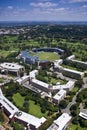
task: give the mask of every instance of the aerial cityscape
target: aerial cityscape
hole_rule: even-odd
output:
[[[30,0],[1,0],[0,3],[0,130],[87,130],[87,0]]]

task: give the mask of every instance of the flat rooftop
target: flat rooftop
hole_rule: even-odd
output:
[[[66,91],[65,90],[61,90],[52,98],[58,100],[60,100],[65,94],[66,96]]]
[[[1,63],[0,66],[5,69],[15,70],[19,70],[20,68],[24,68],[24,67],[15,63],[9,63],[3,62],[5,63]]]
[[[43,87],[48,89],[49,88],[49,84],[46,83],[36,79],[32,79],[32,82]]]
[[[71,120],[71,115],[70,117],[67,113],[63,113],[58,119],[53,122],[53,124],[46,130],[63,130],[67,123]]]
[[[32,115],[26,113],[22,111],[21,110],[21,114],[22,115],[18,116],[15,115],[16,118],[21,120],[29,124],[31,124],[35,126],[37,128],[42,125],[42,122],[43,124],[46,120],[44,117],[40,118],[35,117]]]
[[[79,71],[66,68],[63,68],[64,70],[69,72],[76,73],[82,75],[84,75],[84,73]]]

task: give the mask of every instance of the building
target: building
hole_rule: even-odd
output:
[[[63,98],[64,100],[64,98],[66,95],[66,91],[64,90],[60,90],[53,98],[53,102],[57,104],[59,104],[59,103]]]
[[[75,60],[75,55],[72,55],[68,57],[67,60],[67,61],[72,63],[76,63],[76,65],[80,68],[87,69],[87,62],[79,61],[80,60]]]
[[[31,64],[29,65],[38,64],[38,62],[40,66],[46,66],[46,68],[49,64],[50,66],[50,61],[48,60],[42,60],[41,62],[37,56],[31,56],[33,55],[29,54],[29,51],[21,51],[20,56],[21,61],[24,63]],[[35,48],[31,50],[33,51],[31,52],[37,53],[42,51],[47,52],[55,52],[59,54],[60,55],[62,55],[64,52],[65,51],[59,48]]]
[[[61,59],[57,60],[55,60],[54,63],[54,69],[57,69],[63,62],[63,60]]]
[[[63,50],[59,48],[35,48],[31,50],[34,52],[42,52],[40,51],[49,52],[55,52],[61,55],[64,53],[64,50]]]
[[[6,114],[9,118],[9,121],[17,121],[25,126],[26,127],[31,129],[29,130],[38,130],[38,129],[46,120],[44,117],[40,118],[38,118],[34,116],[19,110],[15,105],[14,105],[5,97],[4,96],[1,89],[0,90],[0,107]]]
[[[39,58],[35,56],[30,55],[29,52],[30,51],[22,51],[20,55],[20,59],[21,59],[23,63],[32,64],[30,65],[34,64],[37,64],[39,60]]]
[[[65,84],[61,85],[57,85],[53,86],[53,91],[61,90],[62,89],[68,91],[72,90],[75,84],[75,81],[70,80]]]
[[[30,79],[33,78],[35,78],[38,73],[38,70],[34,70],[29,73],[30,77]]]
[[[87,112],[80,112],[79,115],[81,117],[86,120],[87,120]],[[87,110],[86,109],[86,111],[87,111]]]
[[[66,83],[68,84],[63,85],[63,89],[67,91],[69,91],[73,89],[75,84],[75,81],[70,80]]]
[[[30,76],[28,75],[24,75],[24,76],[16,79],[16,83],[17,81],[20,85],[25,83],[25,82],[29,81]]]
[[[19,111],[17,107],[16,107],[5,97],[4,96],[0,88],[0,107],[6,114],[9,118],[10,119],[12,119],[14,115],[17,111]]]
[[[32,86],[41,90],[48,93],[52,91],[52,85],[50,85],[46,83],[36,79],[31,79],[30,83]]]
[[[38,129],[46,120],[44,117],[40,118],[35,117],[22,111],[18,113],[17,113],[14,118],[15,120],[16,121],[23,124],[25,126],[29,128],[29,130],[38,130]]]
[[[12,63],[4,62],[5,63],[1,63],[0,66],[1,71],[3,71],[7,74],[11,74],[19,76],[22,72],[23,74],[25,70],[24,66],[22,66],[16,63]]]
[[[46,130],[64,130],[69,126],[71,119],[71,115],[70,117],[67,113],[63,113],[58,119],[53,122],[53,124]]]
[[[84,76],[84,72],[81,72],[79,71],[66,68],[63,68],[61,71],[63,75],[70,77],[74,79],[82,79]]]
[[[68,57],[67,56],[66,60],[70,60],[68,61],[75,59],[75,55],[72,55]]]

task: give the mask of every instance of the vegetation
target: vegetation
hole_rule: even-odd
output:
[[[0,111],[0,122],[4,122],[4,116],[2,111]]]
[[[46,25],[39,25],[38,27],[35,25],[31,26],[28,26],[14,27],[14,29],[23,28],[25,33],[23,35],[23,31],[19,32],[19,35],[0,35],[0,55],[3,60],[6,60],[7,56],[9,58],[7,59],[13,60],[11,57],[13,57],[9,54],[12,54],[12,56],[15,52],[15,54],[19,53],[19,51],[27,49],[31,50],[32,48],[41,47],[59,47],[65,50],[65,55],[64,53],[63,58],[72,54],[75,54],[77,59],[84,60],[82,61],[87,61],[87,35],[86,37],[87,31],[87,26],[83,25],[56,25],[52,26]],[[7,29],[12,30],[9,27],[5,29]],[[14,49],[14,53],[13,51]]]
[[[57,83],[62,84],[66,84],[68,82],[65,80],[63,80],[59,78],[57,78],[55,74],[52,74],[48,72],[48,74],[46,70],[39,70],[39,72],[37,76],[36,77],[37,79],[42,81],[46,83],[56,85]]]
[[[59,55],[57,53],[47,52],[40,52],[36,54],[33,54],[38,57],[39,57],[39,60],[45,60],[54,61],[59,59]]]
[[[85,130],[85,128],[84,128],[79,125],[77,125],[71,124],[67,130]]]
[[[22,50],[29,49],[27,50],[32,50],[32,48],[43,47],[58,47],[62,49],[64,49],[65,53],[60,57],[64,59],[68,56],[72,54],[75,54],[76,58],[80,60],[87,61],[87,26],[83,25],[41,25],[35,26],[37,25],[33,25],[31,26],[13,27],[13,28],[14,29],[18,29],[23,28],[25,32],[19,32],[19,34],[13,35],[0,35],[0,63],[5,61],[10,62],[20,62],[19,60],[15,58],[20,52]],[[55,117],[53,113],[58,111],[58,106],[56,106],[50,103],[45,99],[41,99],[39,95],[26,89],[22,87],[16,83],[14,83],[11,81],[12,82],[7,84],[2,88],[3,92],[7,98],[15,104],[22,110],[30,113],[38,117],[44,116],[48,118],[47,122],[40,128],[40,130],[44,130],[48,128],[49,125],[51,125]],[[83,89],[77,96],[76,100],[77,104],[74,104],[70,109],[73,116],[72,123],[69,130],[83,130],[85,126],[87,129],[87,122],[83,119],[79,117],[78,116],[79,109],[78,109],[77,105],[78,103],[78,107],[81,102],[83,104],[84,108],[87,108],[87,89]],[[83,83],[81,79],[77,81],[76,86],[72,91],[68,92],[66,99],[61,101],[59,105],[60,108],[64,108],[67,106],[68,102],[72,100],[73,97],[76,93]],[[37,78],[41,80],[50,84],[56,84],[58,81],[62,84],[66,82],[59,79],[55,79],[57,78],[53,75],[47,75],[46,70],[41,72],[40,72],[38,77]],[[57,55],[49,54],[45,53],[44,55],[38,53],[37,55],[43,60],[45,56],[47,59],[51,59],[53,60],[58,59]],[[76,69],[80,71],[84,71],[83,67],[76,64],[73,64],[69,63],[67,67],[71,67],[72,69]],[[30,66],[23,64],[25,66],[27,74],[31,70],[35,68],[37,66]],[[20,125],[16,123],[15,125],[15,123],[11,125],[14,127],[14,130],[21,130],[24,128],[20,128]],[[0,114],[0,122],[2,122],[3,118],[3,116],[1,112]],[[6,29],[10,29],[11,30],[12,28],[8,27],[4,28]],[[65,67],[67,65],[66,60],[64,63]],[[32,109],[35,108],[34,110]],[[79,126],[81,125],[82,127]]]
[[[36,116],[36,117],[40,117],[44,116],[48,118],[48,117],[52,115],[53,113],[58,112],[58,106],[54,105],[53,104],[48,102],[47,99],[41,99],[39,94],[33,92],[28,89],[25,88],[16,83],[12,83],[14,82],[12,80],[11,83],[6,84],[2,89],[3,89],[3,92],[7,98],[11,101],[18,107],[19,107],[19,109]]]
[[[6,79],[3,78],[0,78],[0,83],[4,83],[2,82]]]

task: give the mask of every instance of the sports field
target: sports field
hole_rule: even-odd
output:
[[[40,58],[38,59],[41,60],[47,60],[54,61],[59,59],[59,55],[58,54],[54,52],[55,53],[51,52],[40,52],[34,55]]]

